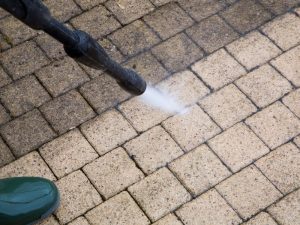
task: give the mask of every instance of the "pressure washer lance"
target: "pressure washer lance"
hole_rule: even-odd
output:
[[[68,55],[78,62],[95,69],[104,69],[111,76],[116,79],[119,85],[128,92],[132,93],[134,95],[142,95],[146,89],[146,82],[134,71],[123,67],[111,59],[102,47],[87,33],[79,30],[71,30],[51,16],[51,14],[46,6],[39,0],[0,0],[0,6],[21,21],[30,27],[36,30],[42,30],[63,44],[65,50]]]

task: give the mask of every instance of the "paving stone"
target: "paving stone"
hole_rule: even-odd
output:
[[[51,95],[55,97],[77,87],[78,86],[88,81],[89,79],[87,75],[78,65],[73,59],[67,57],[62,60],[57,61],[48,66],[41,69],[36,74],[39,79],[51,94]]]
[[[1,168],[0,169],[0,178],[15,177],[31,176],[34,177],[43,177],[50,180],[56,180],[55,176],[52,173],[48,167],[39,154],[35,151],[34,151],[11,163]]]
[[[220,184],[216,187],[219,192],[236,211],[241,215],[243,219],[247,219],[260,211],[274,202],[282,196],[280,192],[261,174],[257,168],[253,166],[249,166],[238,173],[234,175]]]
[[[246,73],[245,69],[233,58],[223,49],[221,49],[216,52],[196,63],[192,66],[192,70],[196,72],[201,79],[214,89],[218,89],[230,83]]]
[[[187,70],[182,72],[177,73],[166,79],[157,85],[157,86],[162,92],[169,93],[167,94],[175,99],[176,99],[177,103],[181,105],[182,106],[192,105],[205,96],[210,92],[208,88],[198,79],[198,77],[191,72]]]
[[[10,116],[4,107],[0,104],[0,125],[3,124],[4,124],[10,120],[11,118]]]
[[[59,20],[59,21],[64,22],[68,20],[76,15],[80,14],[81,12],[80,8],[77,6],[73,0],[58,0],[54,1],[50,0],[43,0],[44,4],[48,7],[51,12],[52,16]]]
[[[106,225],[111,224],[126,225],[130,224],[131,225],[147,225],[150,223],[149,221],[142,211],[131,197],[127,192],[123,192],[111,198],[97,207],[88,212],[86,216],[91,223],[95,225]]]
[[[162,123],[166,129],[185,151],[189,151],[203,143],[220,132],[220,129],[208,116],[199,106],[195,105],[187,109],[187,113],[177,115],[168,119]]]
[[[3,9],[1,7],[0,12],[0,18],[3,18],[9,15],[9,13]]]
[[[269,208],[268,211],[280,224],[297,225],[299,225],[298,224],[300,220],[300,190],[297,190],[284,198],[280,201]]]
[[[271,61],[271,64],[277,68],[286,78],[292,82],[295,86],[300,87],[300,75],[299,77],[300,65],[299,63],[300,59],[300,46],[297,47],[283,54],[275,59]]]
[[[151,0],[152,3],[156,6],[161,6],[173,1],[174,0]]]
[[[0,35],[0,52],[4,51],[10,48],[12,44],[12,43],[9,42],[8,38],[1,34]]]
[[[170,114],[170,113],[161,110],[157,108],[151,106],[145,103],[141,98],[137,97],[135,97],[123,103],[119,106],[119,108],[127,119],[130,121],[132,125],[138,132],[142,132],[158,124],[167,118]]]
[[[225,87],[216,92],[200,101],[200,104],[204,109],[214,120],[217,123],[224,129],[228,128],[238,122],[244,119],[256,111],[256,107],[248,100],[246,96],[233,85],[232,84]]]
[[[292,92],[284,98],[283,99],[283,103],[296,115],[300,118],[300,89],[298,89],[293,92]]]
[[[53,38],[47,34],[41,34],[34,39],[41,49],[43,49],[46,55],[52,60],[57,60],[63,58],[66,54],[64,50],[63,45]]]
[[[82,167],[86,164],[94,160],[98,155],[88,142],[82,135],[79,130],[75,129],[57,138],[46,144],[40,148],[40,153],[57,177],[62,177]]]
[[[60,206],[55,213],[61,223],[64,224],[76,218],[94,207],[102,202],[102,200],[98,192],[94,188],[85,175],[80,171],[76,171],[57,181],[56,184],[60,192],[61,201]]]
[[[243,123],[239,123],[209,141],[209,145],[225,164],[230,167],[232,171],[237,172],[237,171],[253,162],[255,160],[268,153],[270,151],[257,136]]]
[[[156,222],[157,223],[151,224],[154,225],[183,225],[177,218],[177,217],[172,214],[168,214],[168,215],[161,219]]]
[[[13,48],[6,51],[0,55],[0,61],[1,61],[4,68],[12,75],[13,79],[17,79],[22,77],[35,71],[48,64],[48,60],[44,54],[37,46],[34,42],[30,41],[31,42],[26,42]]]
[[[108,0],[105,5],[118,19],[122,24],[127,24],[139,18],[153,10],[155,9],[149,0],[117,0],[119,1],[112,0]]]
[[[108,34],[117,29],[121,26],[119,23],[105,7],[101,5],[98,6],[76,17],[71,20],[72,25],[78,29],[82,30],[90,34],[93,38],[98,39],[103,36]]]
[[[11,79],[3,69],[0,65],[0,87],[2,87],[10,83],[11,83]]]
[[[109,36],[109,39],[119,48],[121,52],[127,56],[133,55],[138,53],[144,50],[148,49],[155,44],[159,43],[159,39],[156,34],[151,31],[145,24],[145,23],[140,20],[138,20],[118,30]]]
[[[0,20],[0,29],[2,33],[3,34],[8,38],[13,45],[15,45],[23,42],[37,35],[37,31],[34,30],[30,28],[24,24],[14,17],[13,16],[9,16]]]
[[[175,3],[171,3],[161,7],[150,14],[149,14],[144,17],[144,21],[148,24],[158,33],[160,37],[164,40],[172,36],[190,26],[193,24],[193,20],[176,4]]]
[[[272,15],[267,11],[259,4],[254,1],[256,0],[241,0],[234,4],[228,8],[223,12],[221,14],[227,21],[230,24],[241,33],[245,33],[261,25],[268,20],[271,19]]]
[[[30,75],[23,78],[7,86],[3,87],[0,91],[0,97],[2,102],[10,112],[15,117],[20,115],[41,105],[45,102],[50,100],[51,98],[50,96],[38,81],[35,77]]]
[[[187,66],[203,57],[203,53],[185,34],[181,33],[173,37],[153,48],[152,51],[157,58],[162,62],[169,71],[174,72],[185,69]]]
[[[295,138],[294,141],[296,145],[300,148],[300,136],[299,136]]]
[[[107,0],[75,0],[76,3],[84,10],[88,10],[100,4],[105,2]]]
[[[211,1],[205,0],[179,0],[179,3],[195,20],[200,21],[205,18],[221,10],[225,5],[226,4],[222,1],[218,0],[209,0]]]
[[[176,213],[180,218],[184,224],[195,225],[223,225],[230,224],[235,225],[240,224],[241,220],[238,216],[234,211],[217,192],[213,188],[207,192],[194,200],[186,204],[178,210],[177,209]]]
[[[92,109],[78,92],[73,90],[45,104],[40,108],[45,117],[50,123],[57,132],[61,134],[73,128],[90,119],[96,115]]]
[[[256,31],[254,31],[232,43],[227,46],[228,51],[240,62],[249,70],[257,66],[261,65],[280,54],[281,52],[269,39]]]
[[[78,218],[74,220],[70,223],[67,225],[89,225],[88,221],[83,217],[78,217]]]
[[[286,50],[300,43],[300,18],[293,14],[286,14],[282,16],[275,19],[269,23],[265,25],[262,29],[264,33],[266,33],[268,37],[272,39],[276,44],[284,50]]]
[[[59,224],[55,218],[51,215],[51,216],[43,220],[36,225],[59,225]]]
[[[195,25],[187,30],[188,35],[204,49],[205,51],[210,53],[220,48],[238,38],[239,36],[230,26],[226,24],[224,20],[222,20],[219,16],[215,15],[206,19]]]
[[[55,134],[48,124],[39,111],[35,109],[35,110],[31,111],[12,121],[2,126],[0,131],[3,137],[11,148],[13,152],[16,156],[21,156],[37,148],[46,142],[52,139],[55,135]]]
[[[162,127],[158,126],[153,128],[142,134],[136,138],[126,143],[124,147],[125,147],[127,151],[133,159],[137,162],[139,166],[144,172],[148,174],[153,172],[159,168],[163,167],[165,165],[178,157],[183,154],[182,150],[180,148],[170,136]]]
[[[259,112],[254,115],[246,120],[246,122],[257,135],[272,149],[276,148],[290,139],[296,136],[300,133],[300,120],[295,117],[290,111],[279,102],[277,102]]]
[[[134,70],[140,75],[148,82],[146,83],[155,84],[163,79],[167,76],[169,75],[169,74],[155,58],[150,52],[146,52],[148,53],[143,53],[133,58],[126,62],[125,66],[126,66]]]
[[[300,186],[300,152],[298,148],[292,143],[288,143],[278,148],[256,162],[256,164],[260,169],[277,188],[284,193],[288,193],[294,190]]]
[[[209,149],[206,145],[201,145],[201,146],[172,162],[169,166],[170,170],[174,172],[176,176],[194,196],[198,195],[202,193],[231,175],[231,174],[228,170],[221,162]]]
[[[260,107],[264,107],[275,101],[283,96],[287,93],[293,89],[290,83],[277,72],[277,71],[267,64],[267,65],[262,66],[236,81],[237,86],[251,99],[252,99],[255,104]]]
[[[125,150],[121,148],[117,148],[96,160],[88,165],[84,167],[84,171],[100,193],[107,199],[117,194],[122,191],[129,186],[141,180],[144,176],[142,172],[137,168],[134,162],[130,159]]]
[[[94,119],[87,122],[80,127],[83,133],[99,154],[102,155],[124,143],[126,141],[136,136],[136,132],[120,113],[115,110],[111,110],[102,114]]]
[[[272,11],[272,12],[276,14],[280,14],[285,12],[287,11],[298,3],[299,3],[299,0],[280,0],[276,1],[272,0],[259,0],[266,8]]]
[[[300,17],[300,7],[299,7],[295,9],[295,11]],[[295,0],[297,1],[299,0]]]
[[[107,74],[103,74],[87,83],[83,85],[80,89],[80,91],[82,94],[92,106],[96,109],[98,113],[101,113],[106,110],[117,105],[119,103],[125,100],[130,97],[130,94],[123,90],[116,81],[116,80],[112,78],[108,75]]]
[[[0,139],[0,168],[5,165],[13,161],[15,158],[8,147],[7,146],[1,138]]]
[[[270,218],[270,215],[264,212],[262,212],[247,222],[242,224],[243,225],[263,225],[261,224],[270,225],[277,225],[277,224],[272,218],[271,216]]]
[[[150,175],[144,179],[130,187],[128,189],[131,194],[136,200],[143,209],[148,216],[153,222],[166,215],[170,212],[191,199],[190,195],[184,188],[180,183],[168,169],[163,168]]]

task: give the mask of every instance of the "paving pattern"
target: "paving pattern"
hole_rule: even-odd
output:
[[[189,110],[185,115],[171,115],[150,107],[125,92],[103,71],[97,71],[78,64],[66,56],[61,45],[43,33],[29,29],[1,9],[0,16],[0,178],[15,176],[41,176],[55,181],[61,193],[61,208],[39,225],[239,225],[300,225],[300,0],[294,0],[121,0],[44,0],[54,15],[68,26],[90,32],[116,61],[139,72],[147,81],[173,93]]]

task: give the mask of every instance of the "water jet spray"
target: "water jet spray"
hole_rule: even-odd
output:
[[[104,69],[111,76],[115,79],[122,88],[134,95],[140,95],[144,93],[146,89],[146,82],[134,71],[123,67],[110,58],[103,48],[98,43],[98,42],[85,32],[78,30],[71,30],[51,16],[51,14],[47,7],[39,0],[0,0],[0,7],[1,7],[10,13],[15,17],[30,27],[36,30],[42,30],[63,44],[65,50],[68,55],[78,62],[95,69]]]

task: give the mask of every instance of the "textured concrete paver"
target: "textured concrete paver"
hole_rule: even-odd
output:
[[[47,122],[42,116],[40,112],[36,109],[35,109],[8,123],[1,127],[0,132],[3,137],[11,148],[15,155],[21,156],[41,146],[41,145],[55,137],[55,133],[50,127]]]
[[[228,224],[237,225],[242,221],[234,211],[217,192],[213,188],[211,190],[205,193],[191,202],[186,204],[178,210],[177,209],[176,213],[181,219],[185,224],[194,225],[224,225]]]
[[[81,84],[89,80],[87,75],[78,65],[73,59],[68,57],[60,61],[54,63],[38,71],[36,74],[39,79],[51,94],[55,97],[68,91],[75,88]]]
[[[27,76],[19,80],[14,83],[2,88],[0,91],[0,98],[2,102],[7,108],[14,117],[20,116],[22,114],[28,111],[40,106],[47,101],[51,100],[50,96],[34,76]]]
[[[97,207],[87,213],[86,216],[94,225],[106,225],[111,224],[126,225],[130,224],[131,225],[147,225],[151,223],[142,211],[132,198],[127,192],[123,192],[111,198]]]
[[[67,225],[90,225],[87,220],[83,217],[80,217],[74,220],[70,223]]]
[[[210,53],[220,48],[238,38],[239,36],[232,28],[223,21],[220,17],[216,15],[208,18],[202,21],[198,24],[188,29],[187,32],[193,40],[201,46],[205,51]]]
[[[80,171],[76,171],[61,179],[56,182],[56,184],[60,192],[61,202],[60,206],[55,213],[61,223],[65,224],[65,223],[69,222],[97,205],[102,202],[102,200],[99,194],[92,185],[85,175]]]
[[[277,102],[259,112],[246,120],[246,122],[257,135],[272,149],[273,149],[284,143],[295,136],[300,133],[300,120],[295,117],[284,105],[279,102]]]
[[[0,167],[1,167],[13,161],[15,158],[10,150],[7,146],[3,141],[4,140],[0,139]]]
[[[8,112],[3,106],[3,105],[0,104],[0,124],[4,124],[10,120],[11,118]]]
[[[299,224],[300,218],[300,190],[297,190],[284,198],[280,201],[269,208],[268,211],[280,224],[297,225]]]
[[[247,222],[242,224],[245,225],[263,225],[261,224],[270,225],[277,225],[277,224],[272,218],[271,216],[270,218],[270,215],[264,212],[263,212],[259,214]]]
[[[11,79],[8,75],[3,69],[0,65],[0,87],[4,86],[10,83],[11,81]]]
[[[276,187],[284,193],[288,193],[294,190],[300,186],[300,152],[298,148],[293,144],[289,143],[278,148],[256,162],[256,164],[261,170],[270,180]]]
[[[81,129],[83,133],[100,155],[102,155],[111,150],[122,144],[126,141],[136,136],[136,132],[120,113],[115,110],[111,110],[82,125]]]
[[[190,64],[199,59],[203,57],[203,53],[185,34],[181,33],[154,47],[152,51],[157,58],[162,62],[169,71],[173,72],[181,70],[185,68]],[[176,48],[173,47],[176,46]]]
[[[228,45],[227,48],[230,53],[249,70],[257,66],[261,65],[280,54],[281,52],[268,38],[259,33],[260,32],[255,31],[247,35]]]
[[[166,129],[185,151],[189,151],[198,146],[217,134],[221,131],[220,129],[208,116],[199,106],[193,106],[188,108],[186,113],[174,116],[163,122],[163,125]]]
[[[286,50],[300,43],[300,18],[293,14],[287,14],[285,15],[277,18],[271,22],[267,24],[262,28],[263,32],[267,34],[267,36],[271,38],[275,43],[283,49]]]
[[[132,184],[137,182],[144,177],[143,173],[136,167],[134,163],[122,148],[117,148],[119,149],[114,150],[84,167],[84,171],[88,177],[93,183],[100,193],[107,199],[115,195],[123,190]]]
[[[229,127],[247,117],[256,111],[256,108],[244,94],[240,91],[233,85],[229,85],[200,101],[200,104],[209,115],[224,129]]]
[[[170,214],[166,216],[153,224],[154,225],[183,225],[176,217],[175,215],[171,214]]]
[[[55,17],[60,21],[64,22],[68,20],[81,12],[80,8],[77,6],[73,0],[58,0],[54,1],[50,0],[45,0],[44,2],[49,8],[49,9],[54,17]]]
[[[290,94],[283,98],[283,103],[293,112],[300,118],[300,89],[298,89],[293,92],[290,93]]]
[[[145,173],[150,173],[165,165],[173,160],[183,154],[183,152],[177,144],[163,128],[159,126],[157,126],[140,135],[140,136],[128,142],[124,146],[128,152],[134,159]]]
[[[250,164],[255,160],[268,153],[270,151],[259,138],[243,123],[239,123],[217,136],[212,139],[208,142],[210,146],[226,165],[230,167],[232,171],[236,172],[242,168]]]
[[[263,176],[255,166],[249,166],[238,173],[234,175],[220,184],[216,188],[220,193],[229,203],[242,217],[244,219],[250,218],[250,217],[258,212],[262,209],[268,206],[274,202],[282,196],[280,192],[268,181],[266,177]]]
[[[231,82],[238,78],[246,73],[245,69],[233,58],[223,49],[220,50],[194,64],[191,69],[196,72],[208,85],[214,89],[218,89]]]
[[[291,84],[284,78],[274,69],[268,65],[264,65],[236,81],[237,86],[248,96],[252,99],[255,104],[260,107],[264,107],[275,101],[280,98],[284,95],[292,90]]]
[[[193,24],[193,20],[176,4],[174,3],[172,4],[168,4],[162,7],[150,14],[144,17],[144,21],[152,27],[159,35],[164,40],[185,29]]]
[[[46,219],[45,219],[36,225],[59,225],[58,221],[53,217],[55,216],[51,216],[49,217]],[[84,225],[83,223],[82,225]]]
[[[207,190],[213,186],[226,178],[232,174],[228,170],[214,154],[210,150],[206,145],[201,145],[201,146],[192,151],[176,160],[172,162],[169,166],[170,170],[174,172],[178,178],[194,195],[198,195]]]
[[[103,3],[107,0],[75,0],[75,1],[83,10],[87,10],[93,8],[95,6],[100,5],[98,4]]]
[[[53,127],[58,133],[63,133],[94,117],[95,115],[94,111],[77,91],[71,91],[45,104],[40,108],[42,112]]]
[[[300,136],[299,136],[295,138],[294,141],[296,144],[296,146],[297,144],[300,149]]]
[[[75,129],[61,136],[46,144],[40,148],[40,153],[57,177],[61,177],[66,175],[94,160],[99,155],[95,151],[87,141],[77,129]]]
[[[149,217],[153,222],[164,216],[171,211],[175,209],[186,202],[190,200],[190,195],[179,182],[169,170],[164,168],[150,175],[141,181],[129,187],[129,191]]]
[[[50,180],[56,180],[55,176],[53,174],[47,165],[43,160],[39,154],[35,151],[30,153],[7,165],[1,168],[0,169],[0,178],[15,177],[31,176],[36,177],[43,177]]]
[[[298,46],[283,54],[275,59],[271,61],[271,64],[277,68],[284,76],[292,82],[295,86],[300,87],[300,78],[299,74],[300,68],[300,62],[299,64],[300,58],[300,46]]]
[[[277,14],[280,14],[286,11],[292,7],[298,4],[296,3],[299,3],[299,0],[278,1],[270,0],[259,0],[262,4],[273,12]]]

